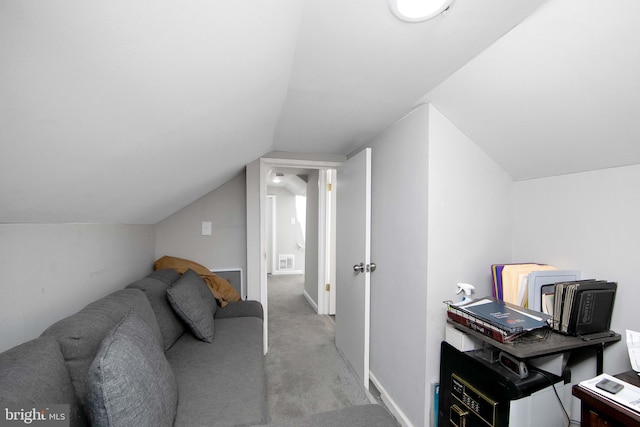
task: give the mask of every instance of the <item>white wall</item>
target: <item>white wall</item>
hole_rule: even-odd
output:
[[[3,275],[0,286],[0,352],[38,336],[52,323],[74,313],[92,301],[119,289],[151,272],[154,253],[154,240],[153,225],[88,225],[17,224],[13,225],[0,225],[0,257]]]
[[[372,276],[372,371],[413,425],[428,425],[431,415],[430,384],[439,381],[439,348],[446,321],[444,300],[460,298],[454,295],[456,282],[470,282],[477,286],[476,296],[491,295],[491,263],[537,260],[565,268],[579,268],[584,276],[618,281],[619,289],[612,324],[613,329],[623,333],[626,328],[640,330],[635,293],[636,267],[640,252],[640,165],[520,182],[516,182],[434,107],[430,106],[427,112],[423,106],[374,141],[373,196],[374,260],[380,267]],[[605,371],[614,373],[630,369],[625,346],[621,343],[607,347],[605,354]],[[595,375],[595,359],[590,354],[573,358],[574,382]],[[394,193],[393,188],[404,188],[402,193],[409,202],[404,202]],[[426,389],[417,394],[414,388],[420,382]],[[413,347],[417,341],[425,346],[420,351]],[[389,271],[389,264],[397,266],[395,274]],[[414,366],[420,357],[425,367]],[[415,380],[424,372],[424,381]],[[427,234],[421,229],[426,223],[428,227]],[[417,407],[425,412],[416,416]],[[419,405],[416,396],[424,399]],[[428,128],[428,138],[422,134]]]
[[[247,298],[251,300],[256,300],[262,302],[264,311],[264,318],[268,323],[268,311],[267,294],[263,295],[263,290],[261,287],[261,260],[265,253],[264,243],[261,240],[261,230],[264,226],[264,216],[262,212],[261,198],[261,194],[266,194],[266,186],[261,180],[261,176],[264,172],[260,159],[257,159],[246,166],[246,214],[247,267],[246,271],[247,291]],[[266,325],[264,329],[265,337],[265,352],[267,348],[267,329]]]
[[[371,276],[371,326],[370,369],[375,378],[397,404],[406,417],[416,426],[423,425],[425,392],[424,380],[426,351],[427,251],[428,109],[422,107],[373,140],[370,146],[372,150],[372,236],[371,261],[377,264],[377,270]]]
[[[490,264],[500,262],[510,262],[511,252],[513,182],[507,173],[501,168],[434,107],[429,107],[428,199],[428,238],[426,317],[427,326],[426,343],[427,352],[425,385],[429,388],[431,384],[439,381],[440,344],[443,339],[446,320],[446,307],[442,301],[456,299],[455,291],[458,281],[475,284],[477,296],[491,295]],[[430,420],[433,403],[428,392],[425,407],[425,421]]]
[[[640,243],[640,165],[630,166],[519,182],[515,183],[513,253],[514,262],[534,259],[554,265],[560,268],[581,270],[581,277],[603,279],[619,282],[611,328],[622,335],[624,341],[605,347],[604,371],[613,374],[630,369],[624,338],[625,328],[640,331],[640,317],[638,313]],[[595,358],[590,358],[580,365],[572,367],[572,382],[595,376]]]
[[[235,268],[239,267],[246,271],[247,248],[246,223],[246,197],[245,174],[242,173],[179,211],[161,221],[155,225],[156,241],[155,253],[156,259],[166,255],[174,256],[191,260],[213,269]],[[202,236],[201,230],[203,221],[212,222],[212,236]]]

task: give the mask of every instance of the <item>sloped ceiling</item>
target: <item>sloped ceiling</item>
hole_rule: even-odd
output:
[[[286,94],[303,4],[295,0],[260,1],[256,0],[213,1],[209,0],[62,0],[44,1],[0,0],[0,222],[56,222],[154,223],[210,191],[241,171],[244,165],[272,149],[273,134]]]
[[[155,223],[225,182],[253,160],[273,150],[347,154],[410,111],[419,101],[430,100],[518,180],[542,173],[560,173],[637,161],[638,148],[628,143],[636,133],[638,106],[632,103],[638,92],[636,42],[639,34],[630,24],[639,11],[633,0],[598,1],[592,0],[456,0],[447,14],[425,23],[405,24],[392,17],[385,0],[239,0],[233,1],[211,0],[56,0],[48,1],[0,0],[0,222],[53,222]],[[559,159],[543,172],[539,172],[551,161],[538,149]],[[618,152],[616,159],[602,153]]]
[[[558,175],[640,163],[640,25],[640,2],[633,0],[556,0],[547,3],[520,25],[454,74],[424,99],[431,102],[509,173],[516,180]]]
[[[524,19],[544,2],[540,0],[456,0],[447,13],[427,22],[412,24],[401,22],[391,14],[386,0],[324,0],[320,1],[308,1],[302,19],[289,86],[287,99],[278,122],[274,143],[275,149],[283,151],[300,151],[348,154],[410,111],[420,98]]]

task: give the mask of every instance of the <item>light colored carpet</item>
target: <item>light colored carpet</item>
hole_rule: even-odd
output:
[[[363,389],[335,347],[334,336],[335,323],[330,317],[316,314],[303,295],[303,276],[277,275],[268,278],[269,329],[269,352],[266,357],[267,392],[270,415],[273,422],[277,422],[301,417],[320,412],[361,404],[370,403]]]

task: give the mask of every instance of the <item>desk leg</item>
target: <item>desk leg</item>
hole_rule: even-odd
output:
[[[596,361],[597,365],[596,367],[597,375],[599,375],[603,373],[603,359],[604,347],[604,343],[600,343],[602,344],[595,346],[596,352]]]

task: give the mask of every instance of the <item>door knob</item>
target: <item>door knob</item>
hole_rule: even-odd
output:
[[[360,263],[353,266],[353,268],[354,272],[359,273],[361,273],[365,271],[365,268],[364,263]]]
[[[373,272],[375,271],[377,267],[375,263],[371,263],[366,265],[366,271],[369,272]]]

